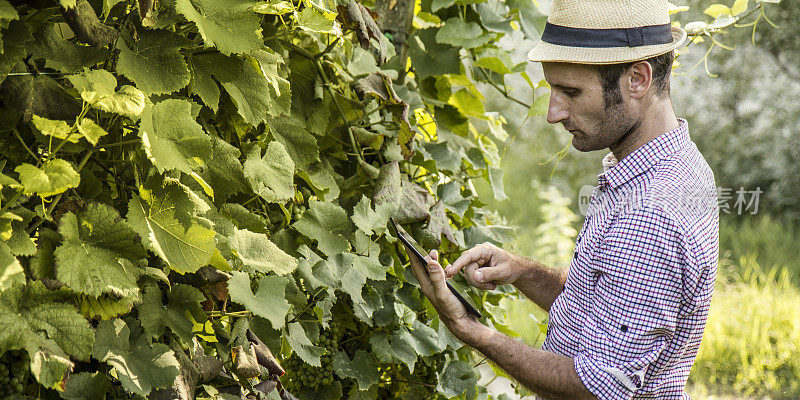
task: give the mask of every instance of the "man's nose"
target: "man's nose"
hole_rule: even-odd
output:
[[[548,109],[547,116],[547,123],[554,124],[566,120],[569,116],[567,109],[564,105],[563,102],[559,100],[557,96],[555,96],[551,93]]]

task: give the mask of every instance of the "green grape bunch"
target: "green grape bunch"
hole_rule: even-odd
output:
[[[30,374],[28,356],[23,352],[9,351],[0,356],[0,395],[4,398],[16,394],[22,394],[28,382]]]
[[[283,380],[286,380],[285,386],[288,390],[294,392],[299,392],[305,389],[315,390],[321,387],[332,384],[335,379],[333,369],[333,355],[337,350],[339,342],[343,336],[344,330],[340,324],[334,322],[329,329],[323,331],[320,335],[318,345],[326,349],[326,352],[320,357],[321,363],[319,367],[308,364],[295,354],[288,358],[285,363],[287,373]]]

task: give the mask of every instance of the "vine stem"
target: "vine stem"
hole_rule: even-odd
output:
[[[122,146],[126,145],[131,144],[139,143],[141,141],[138,139],[130,139],[132,140],[127,140],[114,143],[105,144],[97,146],[95,147],[98,148],[108,148]]]
[[[492,81],[484,69],[479,67],[478,68],[487,80],[486,82],[492,86],[507,98],[529,109],[530,109],[531,105],[524,102],[511,96],[505,89],[500,87],[496,83]]]
[[[286,324],[298,321],[297,318],[307,311],[308,309],[312,307],[312,304],[308,304],[305,308],[289,321]],[[313,301],[316,297],[318,295],[324,290],[324,288],[320,288],[317,292],[312,295],[309,301]]]
[[[247,316],[251,314],[252,312],[248,310],[244,310],[242,311],[229,312],[223,311],[209,311],[205,313],[208,315],[214,317],[230,316],[239,317]]]
[[[13,134],[28,153],[32,158],[38,162],[39,159],[33,151],[28,147],[24,141],[15,126],[12,130]]]

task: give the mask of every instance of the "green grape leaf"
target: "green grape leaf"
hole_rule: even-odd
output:
[[[376,182],[376,188],[372,196],[373,203],[376,208],[380,207],[386,204],[390,205],[393,214],[399,209],[401,198],[401,177],[398,162],[394,161],[382,166]]]
[[[504,172],[501,168],[489,167],[488,170],[489,181],[491,182],[491,186],[493,191],[494,198],[498,201],[504,201],[508,199],[508,197],[505,193],[503,179]]]
[[[217,137],[213,137],[212,142],[212,155],[200,174],[205,181],[214,189],[215,196],[215,200],[224,201],[229,197],[242,192],[246,192],[249,188],[244,172],[243,165],[239,160],[240,152],[236,147]]]
[[[319,155],[319,150],[316,139],[308,130],[305,123],[294,114],[290,116],[270,119],[268,123],[271,132],[277,141],[283,144],[298,168],[302,168],[320,160]]]
[[[96,145],[99,139],[100,138],[108,134],[103,128],[98,125],[93,121],[87,118],[83,118],[77,125],[78,132],[86,138],[92,145]]]
[[[16,10],[7,0],[0,0],[0,19],[9,20],[16,20],[20,18]]]
[[[339,197],[340,191],[336,178],[336,173],[323,165],[318,163],[312,165],[306,170],[298,170],[297,175],[303,179],[311,188],[319,199],[325,201],[330,201]]]
[[[87,372],[83,372],[70,375],[67,380],[65,389],[61,396],[66,400],[90,400],[103,399],[105,395],[111,388],[111,383],[104,373],[98,372],[93,373]]]
[[[351,361],[345,352],[339,351],[333,356],[333,369],[339,376],[351,378],[355,379],[360,390],[365,390],[378,382],[380,377],[377,363],[372,355],[363,350],[359,349]]]
[[[409,40],[409,53],[418,79],[422,80],[429,76],[433,76],[449,74],[456,74],[460,73],[461,62],[458,47],[440,43],[434,40],[439,28],[430,28],[416,31],[415,36],[422,43],[422,47],[416,40]]]
[[[381,264],[377,258],[377,252],[373,252],[369,257],[357,255],[350,253],[331,254],[325,262],[330,264],[329,269],[338,281],[337,288],[349,294],[354,303],[360,303],[362,307],[369,308],[362,295],[362,290],[368,278],[374,280],[381,280],[385,279],[386,267]]]
[[[228,218],[240,229],[246,229],[252,232],[268,234],[270,223],[263,217],[247,209],[239,203],[225,203],[219,210],[220,214]]]
[[[476,66],[486,68],[497,73],[502,74],[512,73],[517,67],[513,62],[510,54],[505,50],[495,47],[488,47],[477,54],[477,61],[473,64]]]
[[[301,324],[297,322],[288,324],[287,329],[287,335],[285,336],[290,346],[298,355],[305,362],[313,366],[320,367],[321,363],[320,356],[325,352],[324,348],[315,345],[311,342]]]
[[[0,292],[4,291],[18,283],[25,283],[25,277],[23,269],[17,258],[12,253],[10,248],[4,243],[0,241]]]
[[[464,361],[452,361],[445,369],[442,375],[441,382],[441,386],[444,392],[449,396],[458,396],[461,398],[472,400],[476,398],[476,387],[478,379],[473,367],[468,363]]]
[[[416,361],[418,356],[414,347],[404,340],[395,340],[385,332],[377,332],[370,339],[370,343],[373,354],[381,361],[385,363],[396,361],[402,362],[408,366],[409,370],[413,372]]]
[[[132,40],[128,43],[120,39],[117,46],[120,51],[117,63],[117,71],[131,79],[139,89],[150,95],[171,93],[181,89],[189,83],[190,75],[187,65],[179,51],[180,48],[193,44],[188,39],[165,30],[143,30],[138,33],[138,40]]]
[[[177,11],[184,15],[186,19],[196,24],[203,38],[207,45],[216,47],[220,52],[226,55],[233,53],[243,53],[263,48],[263,40],[261,36],[260,17],[250,9],[257,3],[247,0],[233,0],[222,2],[214,0],[175,0],[175,6]]]
[[[526,38],[533,40],[538,40],[540,37],[545,25],[547,19],[547,15],[540,11],[537,3],[526,0],[509,0],[506,4],[512,11],[516,11],[519,21],[520,27]]]
[[[103,295],[96,297],[84,295],[80,295],[77,300],[76,304],[80,312],[85,318],[98,320],[105,319],[111,319],[126,314],[131,311],[133,305],[139,301],[139,296],[132,297],[118,298],[107,295]]]
[[[379,60],[381,64],[385,63],[391,56],[389,48],[391,47],[389,40],[384,35],[375,20],[379,15],[353,0],[348,0],[347,6],[341,5],[336,6],[339,14],[337,17],[345,27],[354,31],[362,49],[367,50],[370,48],[370,40],[373,39],[378,43]]]
[[[439,343],[437,332],[430,327],[417,320],[415,320],[410,329],[403,327],[399,331],[392,334],[392,343],[401,347],[410,346],[414,349],[417,354],[423,357],[438,353],[446,348]]]
[[[113,367],[123,387],[127,390],[141,396],[146,396],[154,389],[170,386],[178,375],[180,366],[175,357],[174,352],[165,345],[160,343],[151,344],[146,335],[141,335],[137,338],[131,337],[131,328],[121,319],[100,321],[97,328],[95,343],[92,352],[92,357]]]
[[[48,388],[55,389],[63,389],[67,377],[75,365],[66,357],[50,353],[43,350],[38,350],[34,355],[30,364],[30,368],[32,373],[39,383]]]
[[[297,250],[302,256],[298,264],[298,271],[300,276],[314,289],[322,287],[335,288],[339,286],[339,280],[334,275],[333,265],[320,257],[306,245],[302,245]]]
[[[82,46],[65,39],[57,32],[55,24],[46,24],[37,29],[34,35],[36,40],[30,47],[32,53],[34,58],[43,58],[47,67],[55,69],[61,72],[68,73],[78,72],[84,67],[89,67],[109,57],[107,51],[89,46]]]
[[[350,245],[346,237],[353,233],[353,226],[345,210],[335,204],[313,200],[309,202],[309,210],[303,214],[302,218],[293,225],[299,232],[308,237],[317,241],[319,249],[328,256],[344,253],[350,249]]]
[[[183,284],[172,284],[167,295],[167,305],[162,304],[162,291],[156,286],[147,286],[144,291],[142,304],[138,306],[139,312],[139,318],[146,335],[151,338],[159,338],[164,332],[164,328],[169,327],[171,331],[187,343],[191,341],[193,335],[192,331],[193,325],[186,315],[191,314],[196,321],[203,322],[206,318],[200,303],[205,300],[205,296],[197,289],[191,286]]]
[[[404,224],[427,220],[430,216],[429,209],[433,203],[433,199],[426,189],[413,182],[407,180],[403,180],[401,188],[402,194],[402,198],[399,209],[396,216],[396,222],[400,224]]]
[[[140,115],[145,110],[146,99],[145,95],[141,90],[129,85],[123,85],[118,91],[110,95],[103,97],[96,102],[92,106],[98,109],[128,117],[134,119]]]
[[[465,49],[469,49],[481,46],[488,43],[493,40],[493,34],[484,33],[480,25],[475,22],[466,22],[459,17],[452,17],[446,21],[444,26],[439,29],[435,37],[437,42],[442,43],[450,44],[457,47],[461,47]]]
[[[130,201],[128,207],[128,222],[141,237],[144,244],[165,261],[174,270],[179,273],[194,272],[203,266],[208,264],[215,249],[214,232],[188,217],[180,210],[195,208],[188,200],[170,192],[155,192],[156,196],[139,191],[143,198],[133,197]]]
[[[341,31],[339,27],[335,25],[333,15],[330,13],[323,13],[312,7],[307,7],[297,14],[297,23],[301,29],[311,32],[334,34],[341,37]]]
[[[255,233],[245,229],[236,229],[234,235],[230,238],[229,245],[236,253],[245,266],[264,273],[274,272],[280,275],[288,274],[296,269],[298,262],[295,258],[287,254],[273,243],[265,234],[259,233]]]
[[[346,69],[351,75],[356,76],[366,75],[378,72],[379,70],[374,57],[370,52],[359,47],[354,47],[352,59],[347,64]]]
[[[160,171],[177,169],[188,174],[202,166],[211,158],[213,149],[211,139],[196,121],[192,112],[192,103],[186,100],[174,99],[167,99],[156,104],[142,116],[142,120],[139,132],[145,150],[149,158]]]
[[[47,197],[61,193],[70,188],[77,187],[80,182],[80,176],[67,161],[60,159],[53,159],[44,163],[40,169],[30,164],[24,163],[16,167],[15,170],[19,175],[19,179],[23,186],[26,194],[37,194],[43,197]]]
[[[444,203],[440,200],[430,208],[430,218],[428,223],[424,230],[428,233],[424,236],[432,237],[433,241],[432,243],[422,244],[426,247],[431,248],[438,248],[441,243],[441,235],[445,235],[451,243],[458,243],[450,226],[448,218],[445,211]]]
[[[529,117],[534,116],[542,116],[546,115],[548,110],[550,97],[550,93],[546,93],[535,98],[533,103],[529,109],[528,114]]]
[[[26,230],[28,221],[15,220],[10,222],[11,228],[11,234],[5,243],[12,254],[16,256],[32,256],[36,253],[37,249],[36,245]]]
[[[113,208],[103,204],[93,203],[77,216],[71,212],[66,214],[60,219],[59,232],[64,238],[63,243],[55,250],[56,272],[57,278],[75,291],[96,297],[104,293],[125,297],[135,294],[138,290],[135,277],[129,269],[138,267],[120,262],[119,258],[128,258],[134,260],[144,258],[146,254],[134,231],[122,221],[117,211]]]
[[[212,71],[208,69],[213,67],[214,63],[208,62],[204,62],[208,56],[196,56],[187,58],[189,69],[191,73],[191,79],[188,88],[189,92],[197,95],[201,99],[203,103],[215,112],[219,110],[220,89],[218,85],[214,80],[212,76]]]
[[[220,54],[209,54],[192,57],[190,61],[196,83],[193,89],[210,108],[216,109],[219,99],[219,89],[210,77],[212,76],[218,80],[234,102],[238,113],[248,124],[256,126],[262,122],[266,122],[268,117],[281,115],[286,113],[288,108],[285,103],[289,102],[291,97],[288,81],[280,77],[277,68],[280,58],[271,64],[274,55],[265,51],[259,51],[249,55],[240,57],[236,56],[227,57]]]
[[[450,103],[457,107],[464,115],[480,118],[484,118],[485,115],[485,111],[482,99],[477,97],[470,91],[466,89],[461,89],[454,93],[451,96]]]
[[[116,78],[110,73],[102,68],[95,70],[86,70],[79,74],[71,75],[67,77],[80,94],[82,99],[94,107],[104,111],[114,113],[131,118],[136,118],[145,110],[146,98],[143,92],[133,86],[127,85],[122,86],[119,91],[114,92],[117,84]]]
[[[380,234],[385,228],[393,212],[392,204],[386,203],[381,204],[373,210],[367,197],[362,195],[362,198],[354,208],[353,212],[352,221],[360,230],[368,235],[373,233]]]
[[[291,2],[286,0],[271,0],[269,1],[260,1],[252,8],[254,12],[264,14],[280,15],[288,13],[294,11],[295,8]]]
[[[81,73],[67,76],[68,79],[79,93],[82,99],[88,103],[93,104],[103,98],[114,94],[117,83],[116,78],[108,71],[104,69],[96,69],[94,70],[85,70]]]
[[[412,143],[414,132],[411,128],[408,116],[408,112],[410,108],[409,104],[400,98],[395,91],[392,79],[383,73],[379,72],[367,76],[359,80],[354,84],[354,88],[361,98],[370,96],[375,98],[390,111],[391,111],[396,122],[400,125],[400,129],[397,135],[397,143],[400,147],[402,156],[409,160],[413,154]]]
[[[35,127],[44,135],[51,136],[58,139],[64,139],[72,143],[76,143],[81,139],[81,134],[77,132],[72,132],[71,127],[67,122],[58,120],[52,120],[35,115],[33,115],[31,119]]]
[[[253,293],[250,286],[250,279],[247,273],[236,271],[232,271],[232,277],[228,282],[228,290],[232,301],[241,304],[255,315],[262,317],[269,320],[274,329],[280,329],[284,327],[285,323],[285,318],[289,310],[290,306],[288,302],[285,298],[285,290],[287,282],[286,277],[274,276],[262,277],[259,281],[257,293]]]
[[[254,192],[268,202],[283,202],[291,198],[294,194],[293,179],[295,164],[283,145],[279,142],[271,142],[262,158],[260,154],[260,147],[254,145],[243,164],[244,174]]]
[[[74,306],[58,301],[63,301],[63,293],[48,291],[40,281],[32,281],[24,286],[16,285],[0,292],[0,350],[25,349],[32,358],[41,349],[49,354],[62,356],[69,355],[81,360],[88,360],[92,347],[94,336],[89,324],[77,311]]]

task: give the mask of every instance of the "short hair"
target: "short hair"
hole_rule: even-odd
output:
[[[652,71],[652,82],[657,94],[664,96],[669,96],[670,92],[670,76],[674,58],[674,51],[669,52],[643,60],[618,64],[593,65],[600,79],[603,90],[605,107],[607,108],[622,102],[622,98],[619,86],[619,80],[623,73],[627,71],[634,64],[641,61],[646,61],[651,65]]]

